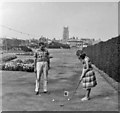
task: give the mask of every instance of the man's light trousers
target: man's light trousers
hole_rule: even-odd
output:
[[[36,65],[37,72],[36,73],[36,79],[35,92],[38,92],[40,88],[40,82],[42,74],[43,74],[43,88],[44,92],[47,92],[47,87],[48,73],[48,66],[47,62],[37,62]]]

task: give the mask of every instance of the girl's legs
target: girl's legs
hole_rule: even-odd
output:
[[[90,96],[91,88],[87,89],[86,92],[85,97],[81,99],[83,101],[91,99],[90,98]]]
[[[90,98],[90,96],[91,88],[89,89],[87,89],[86,94],[86,98]]]

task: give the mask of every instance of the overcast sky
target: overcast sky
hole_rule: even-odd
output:
[[[22,39],[37,38],[37,39],[42,35],[46,37],[51,39],[55,38],[58,39],[62,39],[63,33],[63,27],[68,25],[69,29],[69,33],[70,37],[74,36],[80,38],[89,38],[100,39],[105,41],[109,39],[118,35],[118,3],[116,2],[64,2],[23,2],[17,3],[19,2],[13,2],[11,3],[5,3],[1,5],[0,10],[0,15],[2,19],[1,24],[10,27],[14,29],[25,33],[31,34],[35,35],[33,37],[31,36],[21,34],[5,28],[2,28],[0,35],[1,36],[5,36],[21,38]]]

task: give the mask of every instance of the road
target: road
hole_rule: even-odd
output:
[[[116,90],[112,87],[106,81],[100,74],[98,71],[95,71],[96,76],[98,84],[95,88],[92,89],[91,96],[91,100],[83,102],[81,100],[82,97],[84,97],[85,91],[82,87],[81,84],[79,87],[75,95],[71,101],[64,106],[62,107],[59,105],[66,103],[66,102],[68,98],[67,96],[64,96],[64,91],[69,91],[69,96],[72,94],[78,82],[82,69],[82,65],[75,55],[76,50],[67,50],[62,49],[58,50],[50,50],[50,52],[53,57],[51,60],[51,68],[49,71],[48,89],[49,93],[47,94],[43,94],[42,91],[42,85],[43,87],[42,81],[43,81],[41,77],[41,86],[40,93],[41,91],[41,96],[36,96],[34,91],[35,85],[35,74],[33,73],[24,72],[16,71],[3,71],[2,74],[2,110],[13,111],[118,111],[118,94]],[[56,101],[51,101],[54,99]]]

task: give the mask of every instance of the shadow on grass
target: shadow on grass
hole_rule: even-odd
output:
[[[109,97],[108,98],[113,96],[115,94],[112,92],[108,91],[97,95],[91,96],[92,99],[101,99],[107,97],[105,98]]]

